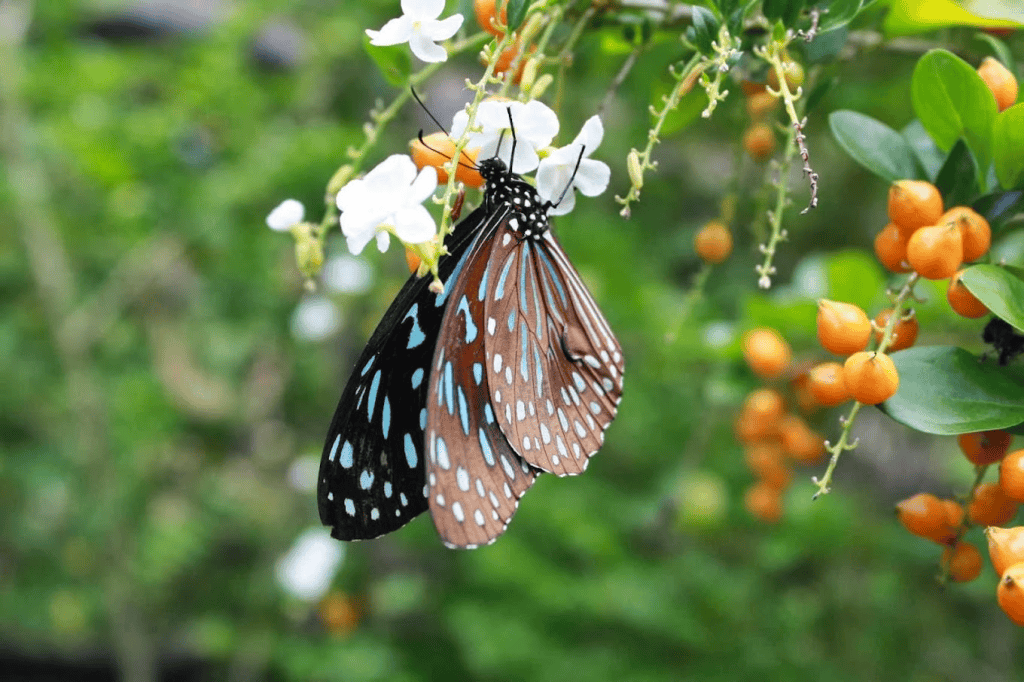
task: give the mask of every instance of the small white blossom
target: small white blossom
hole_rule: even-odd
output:
[[[475,121],[482,130],[469,133],[467,147],[480,149],[478,158],[483,159],[497,156],[508,165],[511,157],[513,140],[509,117],[511,111],[516,141],[514,166],[511,170],[518,174],[527,173],[537,168],[540,161],[538,150],[547,147],[558,133],[559,123],[556,114],[542,102],[534,100],[527,103],[515,102],[487,101],[480,104]],[[464,133],[468,120],[468,115],[465,110],[455,113],[452,125],[451,137],[456,140]]]
[[[270,212],[266,219],[266,223],[272,230],[279,231],[287,231],[293,226],[301,222],[304,218],[304,207],[302,203],[294,199],[287,199],[280,204]]]
[[[604,192],[608,185],[610,177],[610,168],[604,162],[588,158],[600,144],[603,138],[603,127],[599,117],[595,115],[585,122],[580,132],[571,144],[554,151],[541,161],[536,176],[538,194],[545,200],[555,202],[564,191],[565,195],[559,204],[550,210],[551,215],[562,215],[570,212],[575,204],[575,188],[586,196],[595,196]],[[572,188],[566,191],[571,180]]]
[[[292,335],[299,340],[315,342],[326,340],[332,336],[340,329],[342,320],[341,315],[336,305],[330,300],[321,296],[311,296],[300,302],[293,313],[291,324]]]
[[[442,62],[447,60],[447,51],[435,43],[451,38],[460,28],[464,19],[462,15],[457,13],[443,20],[437,20],[444,8],[444,0],[402,0],[401,4],[403,16],[390,20],[378,31],[367,29],[366,33],[371,39],[371,45],[388,46],[408,42],[412,53],[423,62]]]
[[[311,528],[302,534],[283,557],[276,564],[275,575],[284,590],[297,599],[308,602],[318,601],[327,591],[344,557],[344,547],[337,541],[331,538],[328,530],[321,528]]]
[[[390,242],[389,234],[393,234],[405,243],[413,244],[428,241],[436,234],[436,226],[429,212],[422,204],[437,188],[437,174],[435,168],[428,166],[418,173],[410,156],[396,154],[387,158],[362,178],[351,181],[337,193],[337,206],[341,210],[340,225],[350,251],[357,256],[375,236],[379,250],[386,251]]]

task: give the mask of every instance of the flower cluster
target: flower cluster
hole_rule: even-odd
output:
[[[458,13],[443,20],[437,20],[444,8],[445,0],[402,0],[401,4],[403,15],[389,21],[378,31],[367,29],[366,33],[371,39],[371,44],[377,46],[390,46],[408,42],[412,53],[422,61],[430,63],[447,61],[447,51],[435,43],[451,38],[461,28],[464,18]]]

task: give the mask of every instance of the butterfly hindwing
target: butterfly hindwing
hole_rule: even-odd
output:
[[[401,289],[360,355],[336,409],[325,442],[318,479],[318,504],[321,521],[332,528],[332,535],[341,540],[369,539],[393,531],[427,509],[423,444],[423,434],[426,423],[426,397],[430,376],[430,366],[447,301],[429,291],[430,278],[412,276]],[[443,280],[456,279],[463,261],[487,214],[479,208],[458,225],[448,242],[450,254],[441,261],[438,273]]]
[[[426,434],[428,502],[435,525],[443,541],[450,547],[470,548],[492,542],[505,530],[518,505],[518,500],[535,481],[535,473],[511,447],[498,425],[493,412],[487,374],[484,370],[484,298],[492,273],[488,269],[493,232],[503,224],[508,211],[499,211],[494,214],[466,259],[462,276],[452,283],[449,302],[441,327],[427,399],[428,413]]]

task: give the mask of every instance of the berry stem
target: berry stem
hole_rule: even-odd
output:
[[[964,511],[964,515],[956,532],[954,540],[950,545],[955,548],[963,536],[973,524],[970,515],[969,509],[978,489],[984,478],[990,465],[975,465],[975,476],[969,493],[962,503]],[[940,585],[947,585],[950,575],[950,562],[946,560],[940,560],[940,574],[938,578]]]

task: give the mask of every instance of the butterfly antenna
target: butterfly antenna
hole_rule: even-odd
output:
[[[410,91],[413,97],[422,109],[435,124],[441,132],[443,132],[450,138],[450,134],[434,115],[426,106],[416,92],[414,88],[410,87]],[[470,163],[466,164],[459,160],[459,165],[473,170],[477,170],[477,166],[464,150],[460,150],[460,154]],[[437,150],[430,147],[423,141],[423,134],[421,129],[418,140],[430,149],[443,156],[447,156]]]
[[[511,176],[514,162],[515,154],[517,143],[517,139],[515,131],[514,123],[511,111],[511,107],[507,107],[507,112],[510,125],[509,127],[512,140],[512,145],[508,170],[508,172]],[[498,148],[500,149],[500,139]]]
[[[583,146],[580,152],[572,174],[561,194],[556,201],[552,202],[550,201],[546,202],[546,208],[551,208],[560,204],[569,190],[573,185],[573,181],[579,169],[586,147]]]

